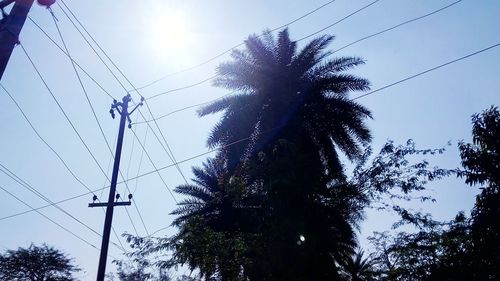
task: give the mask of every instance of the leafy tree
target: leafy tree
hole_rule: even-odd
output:
[[[428,218],[420,217],[422,223],[417,232],[400,232],[391,236],[387,231],[382,233],[376,232],[370,239],[375,248],[372,255],[377,274],[377,280],[427,281],[442,280],[474,280],[468,269],[468,240],[469,234],[468,221],[463,214],[459,214],[453,221],[446,223],[441,223]]]
[[[472,117],[473,129],[473,144],[460,143],[459,147],[462,160],[462,164],[465,170],[460,173],[469,185],[481,185],[481,192],[476,198],[476,202],[472,214],[472,221],[471,228],[473,247],[473,266],[472,270],[476,273],[475,280],[500,280],[500,248],[500,113],[497,107],[492,107],[481,114],[476,114]]]
[[[80,270],[72,261],[66,254],[56,249],[45,244],[38,246],[32,244],[27,248],[19,248],[16,250],[8,250],[3,254],[0,255],[0,280],[25,281],[65,281],[76,280],[72,275]]]
[[[417,231],[412,233],[400,232],[391,236],[388,232],[376,233],[371,239],[375,247],[374,258],[379,280],[422,280],[426,281],[443,280],[477,280],[481,281],[500,280],[500,271],[498,265],[500,261],[500,204],[498,168],[500,167],[500,113],[495,106],[479,114],[475,114],[472,118],[473,124],[473,144],[461,142],[459,146],[464,170],[456,170],[458,176],[465,177],[466,184],[475,185],[481,185],[482,192],[476,197],[476,202],[469,218],[460,212],[453,221],[446,223],[436,222],[427,215],[409,212],[403,208],[393,207],[402,217],[402,223],[398,223],[394,226],[410,223],[417,227]],[[437,176],[449,174],[445,170],[441,171],[437,170]]]

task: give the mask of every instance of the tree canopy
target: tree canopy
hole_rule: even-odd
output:
[[[172,253],[168,259],[156,259],[152,264],[164,270],[184,264],[204,280],[239,281],[291,281],[314,280],[320,281],[423,280],[500,280],[498,265],[500,261],[500,201],[499,182],[500,114],[495,107],[473,117],[473,144],[459,144],[463,169],[448,169],[431,166],[428,159],[445,152],[445,148],[420,149],[412,139],[401,145],[388,140],[375,155],[371,146],[371,132],[366,123],[372,116],[370,111],[350,97],[350,93],[369,90],[369,81],[348,72],[365,63],[359,57],[332,57],[327,48],[334,36],[321,36],[312,40],[299,49],[296,42],[291,40],[288,30],[284,29],[275,37],[269,32],[246,39],[244,49],[232,51],[232,60],[219,65],[214,85],[234,91],[231,95],[202,107],[198,112],[200,116],[216,113],[223,113],[208,136],[207,145],[212,148],[219,148],[218,153],[194,169],[192,182],[176,187],[175,191],[184,196],[172,213],[178,232],[170,237],[128,237],[135,250],[129,255],[139,259],[165,252]],[[482,187],[470,217],[461,212],[451,221],[435,221],[430,215],[407,208],[404,202],[435,202],[426,185],[452,175],[464,176],[466,183]],[[367,208],[393,212],[401,218],[394,225],[394,231],[377,233],[371,238],[375,251],[365,256],[358,243],[359,225]],[[395,231],[403,225],[412,225],[416,231]],[[353,166],[352,173],[345,172],[347,163]]]
[[[8,250],[4,253],[0,255],[0,280],[25,281],[67,281],[76,280],[72,275],[80,270],[66,254],[56,249],[45,244],[38,246],[32,244],[27,248],[20,247],[16,250]]]

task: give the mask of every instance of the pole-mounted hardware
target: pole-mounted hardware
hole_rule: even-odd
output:
[[[97,277],[97,281],[104,281],[109,242],[111,228],[113,216],[113,211],[115,206],[126,206],[131,205],[132,194],[128,195],[129,202],[118,202],[120,195],[116,193],[117,177],[118,177],[121,154],[124,134],[125,124],[128,120],[128,128],[131,128],[131,120],[130,116],[138,107],[143,105],[144,98],[141,98],[141,102],[134,107],[130,112],[128,110],[129,104],[132,100],[130,93],[123,97],[121,103],[114,99],[109,112],[114,120],[115,116],[116,118],[115,111],[120,115],[120,122],[115,155],[109,195],[107,202],[100,203],[102,202],[95,203],[97,196],[93,195],[93,203],[89,203],[89,207],[106,207],[106,214],[103,233],[99,263]]]

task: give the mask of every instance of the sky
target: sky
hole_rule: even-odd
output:
[[[167,75],[196,65],[242,42],[249,35],[282,26],[329,1],[221,1],[177,1],[157,0],[131,1],[63,0],[136,88]],[[451,142],[447,152],[431,163],[448,168],[459,167],[460,161],[456,145],[459,140],[471,141],[470,116],[500,102],[500,46],[358,100],[372,111],[374,118],[368,122],[374,137],[372,145],[376,151],[390,138],[401,144],[411,137],[421,147],[441,147]],[[500,2],[493,0],[464,0],[443,11],[343,49],[334,55],[363,57],[367,63],[353,72],[370,80],[374,90],[417,73],[500,42]],[[37,75],[21,48],[16,46],[1,82],[16,100],[39,133],[59,154],[82,182],[93,190],[108,185],[106,178],[92,158]],[[37,137],[10,98],[0,88],[0,131],[0,163],[54,202],[87,192],[84,186],[76,181],[50,149]],[[103,170],[111,176],[111,156],[68,58],[28,20],[21,33],[20,40],[60,104]],[[124,207],[115,208],[113,225],[116,232],[146,235],[169,225],[173,217],[169,214],[176,206],[168,190],[185,182],[177,169],[170,167],[158,172],[128,182],[143,220],[143,224],[134,206],[127,207],[133,226]],[[94,280],[99,252],[34,212],[0,220],[0,251],[42,243],[52,245],[68,253],[83,270],[77,276],[83,280]],[[330,48],[334,50],[360,38],[448,5],[455,1],[415,0],[382,0],[317,35],[328,34],[337,36]],[[219,116],[197,117],[195,107],[159,119],[158,124],[178,162],[207,151],[206,137]],[[135,124],[132,128],[144,144],[153,164],[142,151],[131,130],[126,128],[121,166],[123,177],[129,178],[173,164],[159,142],[145,124]],[[54,4],[53,11],[72,58],[115,98],[120,100],[126,93],[78,33],[58,6]],[[451,219],[459,210],[470,211],[477,190],[456,179],[449,179],[429,186],[438,203],[420,207],[440,219]],[[221,97],[230,91],[213,87],[209,81],[147,101],[153,115],[158,117],[178,109]],[[289,26],[292,39],[298,39],[320,30],[373,1],[338,0]],[[166,78],[133,94],[134,100],[199,82],[213,76],[217,65],[230,58],[225,54],[207,64]],[[110,117],[109,110],[112,100],[82,72],[82,80],[104,133],[113,150],[119,121]],[[104,210],[87,208],[93,196],[88,195],[59,204],[62,208],[98,232],[103,230]],[[44,208],[41,212],[97,247],[102,243],[100,237],[55,208]],[[384,213],[370,211],[361,227],[360,242],[374,231],[388,229],[395,218]],[[60,46],[61,41],[49,10],[35,4],[29,14]],[[0,173],[0,185],[34,207],[47,204],[5,175]],[[30,209],[0,189],[0,218]],[[192,167],[202,164],[207,155],[181,163],[178,167],[189,181]],[[110,244],[110,256],[122,258],[121,250]],[[118,184],[118,191],[124,198],[129,194],[124,184]],[[176,229],[168,228],[157,233],[163,235],[174,234]],[[133,87],[115,71],[127,90]],[[95,194],[103,200],[107,198],[106,190]],[[136,111],[131,119],[141,121],[142,117]],[[149,113],[145,105],[140,111],[149,118]]]

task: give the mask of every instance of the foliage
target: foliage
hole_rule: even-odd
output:
[[[275,39],[270,33],[251,36],[245,41],[245,49],[232,51],[232,61],[220,64],[215,85],[233,90],[237,93],[200,108],[199,116],[222,112],[222,117],[208,136],[208,146],[221,148],[215,158],[207,160],[201,168],[193,168],[193,183],[178,186],[175,191],[186,197],[171,214],[177,216],[172,224],[180,229],[174,236],[158,238],[128,236],[136,251],[130,256],[140,259],[155,256],[151,265],[164,270],[185,264],[203,280],[239,281],[366,280],[460,280],[465,277],[475,280],[493,280],[498,277],[493,268],[499,263],[499,206],[498,177],[499,117],[496,108],[474,117],[474,144],[459,144],[465,170],[450,170],[432,166],[426,158],[444,153],[445,149],[421,149],[411,140],[400,146],[389,140],[376,156],[368,145],[372,137],[365,121],[372,116],[369,110],[349,98],[349,92],[369,89],[368,81],[345,72],[365,62],[355,57],[327,58],[331,53],[324,51],[334,37],[324,36],[314,39],[299,51],[285,28]],[[454,174],[465,177],[468,184],[488,184],[479,196],[471,217],[460,214],[450,222],[433,221],[432,216],[404,208],[404,201],[435,201],[426,190],[427,184]],[[402,218],[394,227],[410,224],[417,228],[416,232],[378,233],[371,239],[377,251],[366,258],[358,249],[357,230],[366,208],[393,211]],[[356,164],[351,179],[347,177],[340,159],[340,152]]]
[[[56,249],[45,244],[38,246],[32,244],[27,248],[20,247],[16,250],[7,250],[5,253],[0,255],[0,280],[25,281],[66,281],[75,280],[73,274],[80,270],[72,261],[66,254]]]
[[[438,223],[432,220],[429,220],[421,226],[417,232],[412,233],[400,232],[395,235],[391,235],[387,232],[376,232],[370,239],[375,249],[372,255],[379,281],[381,280],[476,280],[464,278],[471,275],[465,268],[468,263],[467,256],[468,238],[469,232],[468,225],[468,221],[463,214],[459,214],[454,220],[448,223]]]
[[[403,213],[402,220],[397,226],[407,223],[411,223],[419,229],[415,233],[400,232],[392,236],[387,232],[377,233],[370,239],[375,247],[374,258],[379,280],[472,280],[487,281],[500,279],[500,270],[498,266],[500,262],[500,197],[499,192],[498,169],[500,162],[500,113],[497,108],[493,107],[480,114],[475,114],[472,119],[473,123],[473,144],[467,144],[462,141],[459,145],[464,170],[456,170],[458,176],[465,177],[465,182],[471,185],[479,184],[483,185],[481,193],[477,196],[475,205],[471,213],[471,217],[467,218],[463,213],[459,213],[453,221],[446,223],[441,223],[433,220],[428,215]]]
[[[445,148],[431,149],[427,149],[417,148],[416,143],[410,138],[405,144],[397,145],[392,140],[388,140],[382,147],[377,155],[373,156],[373,150],[369,146],[358,162],[354,170],[350,182],[358,187],[368,198],[367,205],[378,210],[392,210],[404,218],[407,223],[411,220],[411,224],[419,224],[417,217],[411,218],[413,216],[411,212],[402,207],[403,203],[413,200],[422,202],[429,201],[436,202],[426,191],[426,185],[433,181],[440,180],[456,173],[456,171],[437,167],[431,167],[429,160],[424,157],[441,155],[445,152]]]
[[[462,159],[462,164],[465,170],[461,171],[460,175],[465,177],[466,183],[473,185],[483,185],[481,192],[476,198],[476,202],[472,214],[472,222],[471,226],[473,249],[471,254],[473,258],[473,270],[477,273],[476,280],[500,280],[500,274],[500,223],[500,113],[497,107],[492,107],[481,114],[476,114],[472,117],[473,127],[473,144],[460,143],[459,147]]]
[[[262,36],[250,36],[245,42],[246,49],[232,52],[233,61],[220,64],[215,85],[238,91],[239,93],[205,106],[199,112],[201,116],[223,111],[223,116],[208,138],[208,146],[225,146],[217,158],[217,165],[224,170],[224,177],[209,172],[215,169],[210,160],[204,167],[205,173],[195,169],[195,186],[180,186],[176,191],[190,196],[174,213],[180,215],[174,223],[182,228],[177,236],[173,238],[174,256],[192,266],[198,267],[204,276],[220,275],[220,280],[233,280],[243,277],[255,280],[330,280],[338,275],[336,263],[351,257],[356,246],[355,227],[362,216],[357,199],[363,197],[355,187],[347,183],[338,156],[337,148],[352,160],[359,158],[365,145],[370,141],[371,135],[363,121],[372,116],[367,109],[349,99],[348,92],[368,89],[369,81],[346,73],[350,69],[363,63],[362,59],[350,57],[326,59],[329,53],[324,50],[334,37],[328,36],[317,37],[299,51],[285,28],[275,39],[269,32]],[[199,241],[219,248],[206,250]],[[217,179],[204,180],[208,174]],[[223,242],[227,247],[217,247]]]
[[[364,257],[364,252],[360,249],[351,259],[347,260],[345,264],[341,265],[341,271],[340,275],[342,280],[349,281],[375,281],[376,272],[374,271],[372,258],[368,257]]]
[[[283,139],[311,148],[321,155],[321,161],[330,178],[343,178],[342,167],[338,158],[338,148],[350,159],[355,159],[362,154],[361,146],[367,144],[371,139],[371,135],[364,122],[366,118],[372,117],[370,111],[349,98],[349,92],[369,90],[369,81],[345,72],[364,63],[362,59],[355,57],[341,57],[326,59],[331,53],[324,51],[334,36],[322,36],[312,40],[301,50],[297,51],[297,42],[291,41],[287,28],[279,33],[276,39],[268,32],[261,36],[251,35],[245,42],[246,49],[232,51],[232,61],[221,64],[217,69],[218,75],[214,85],[239,92],[230,96],[203,107],[199,112],[200,116],[223,111],[223,116],[213,129],[208,139],[209,147],[223,146],[244,138],[249,138],[224,149],[229,168],[233,169],[250,156],[262,151],[271,151],[278,140]]]

